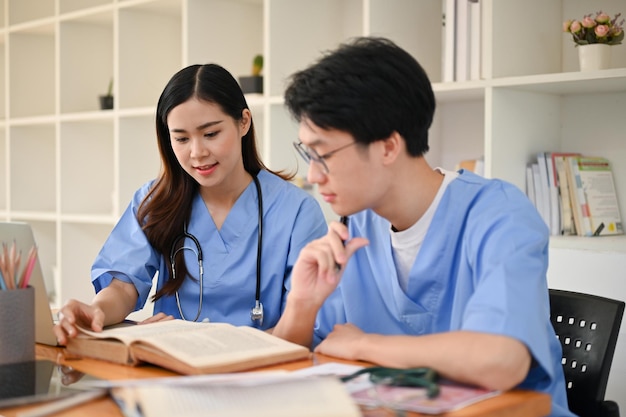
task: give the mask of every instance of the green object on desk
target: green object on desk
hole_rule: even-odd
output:
[[[395,386],[412,387],[421,387],[426,388],[428,398],[435,398],[439,395],[440,389],[437,382],[439,378],[437,372],[430,368],[423,367],[403,369],[384,367],[371,367],[361,369],[351,374],[341,378],[341,382],[346,382],[364,374],[369,374],[369,378],[372,383]]]

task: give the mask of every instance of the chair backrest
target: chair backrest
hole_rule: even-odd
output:
[[[625,306],[625,302],[593,295],[561,290],[549,289],[550,301],[551,321],[563,349],[562,362],[566,381],[568,402],[571,411],[582,416],[587,415],[604,400],[607,383]]]

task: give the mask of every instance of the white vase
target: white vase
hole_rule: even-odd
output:
[[[589,44],[587,45],[578,45],[579,61],[581,71],[592,71],[611,68],[611,45],[605,44]]]

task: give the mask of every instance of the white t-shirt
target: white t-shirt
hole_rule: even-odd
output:
[[[441,168],[436,168],[436,170],[443,174],[444,178],[440,187],[433,201],[422,217],[415,224],[403,231],[394,231],[390,228],[391,243],[392,247],[394,262],[396,267],[399,283],[402,289],[406,292],[408,284],[408,276],[418,254],[425,236],[441,199],[449,183],[459,175],[458,172],[445,170]]]

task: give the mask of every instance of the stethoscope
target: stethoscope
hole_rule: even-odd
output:
[[[183,234],[173,241],[170,256],[170,260],[172,271],[172,279],[176,279],[175,264],[175,257],[179,251],[187,249],[193,251],[197,257],[199,272],[199,285],[200,287],[198,311],[193,321],[197,321],[201,314],[203,299],[203,256],[201,246],[197,238],[192,234],[187,231],[187,226],[185,224]],[[262,193],[259,181],[255,175],[253,178],[257,192],[258,198],[258,230],[257,253],[256,276],[256,284],[255,303],[250,312],[251,320],[259,326],[262,326],[264,315],[263,306],[260,301],[261,283],[262,236],[263,230],[263,210]],[[180,240],[184,240],[188,238],[194,242],[196,250],[190,247],[182,246],[176,250],[176,245]],[[180,315],[183,320],[187,320],[183,314],[178,291],[176,291],[175,296],[178,309]]]

